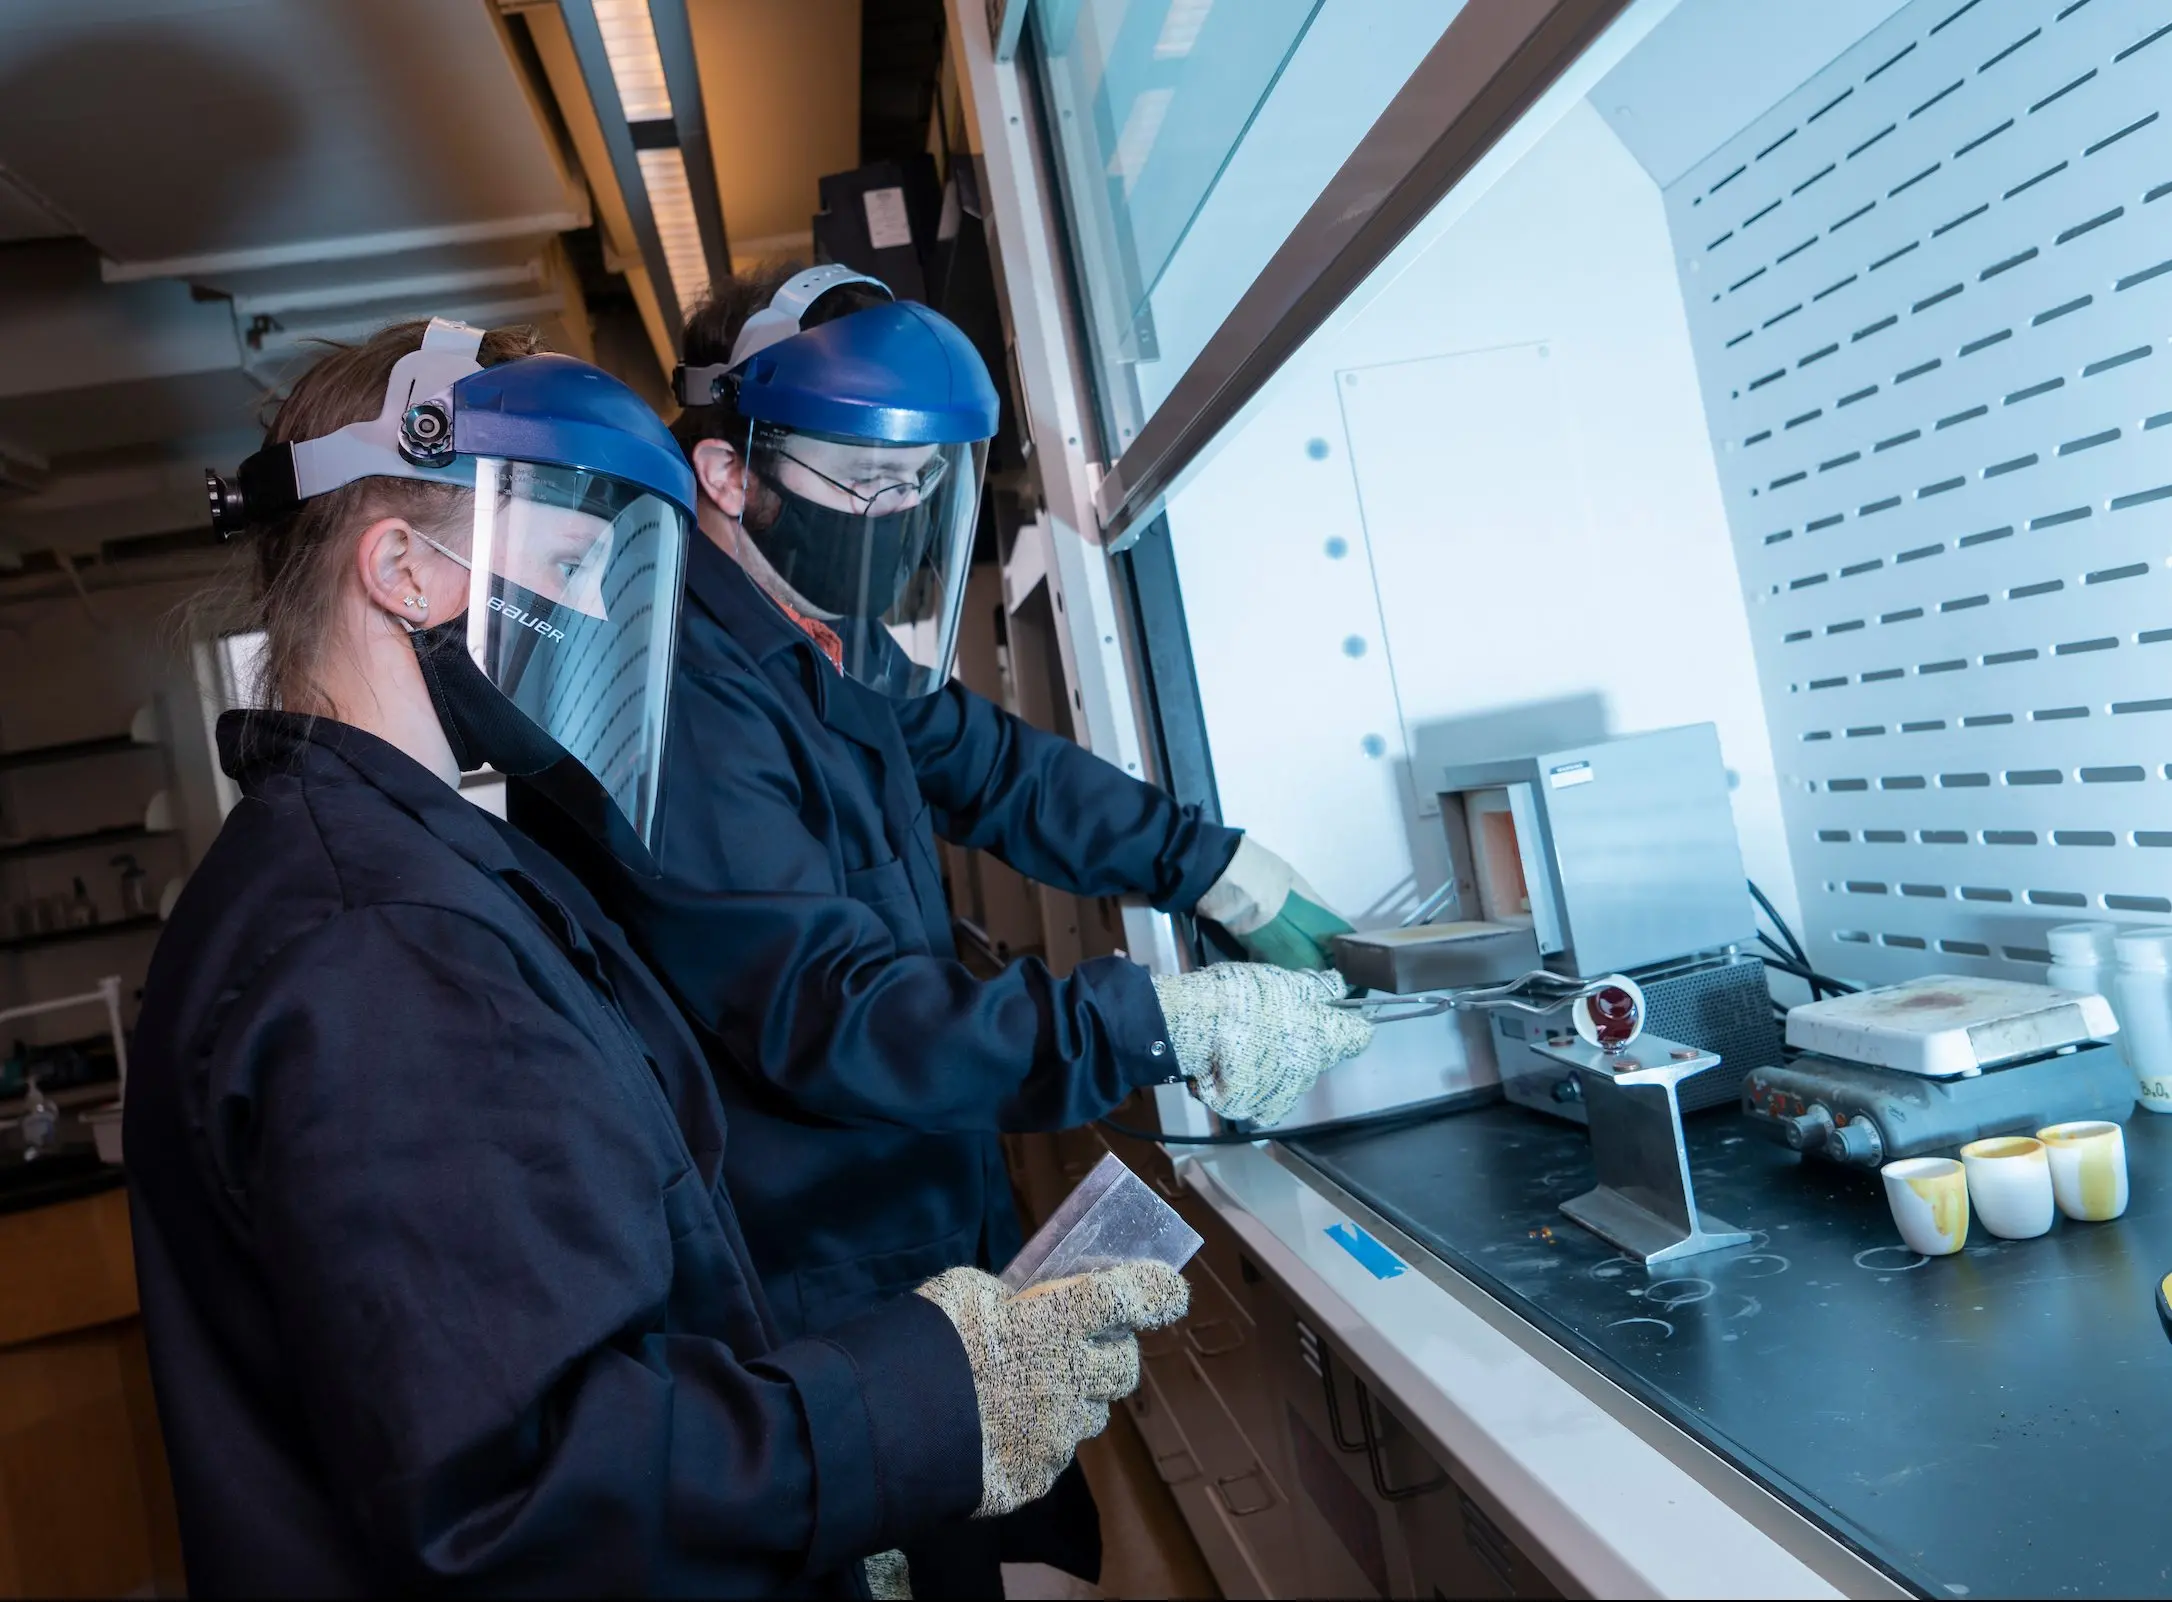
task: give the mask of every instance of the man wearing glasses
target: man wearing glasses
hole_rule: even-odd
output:
[[[1272,1123],[1330,1065],[1364,1048],[1370,1025],[1331,1004],[1345,988],[1324,966],[1324,941],[1343,926],[1279,858],[1062,738],[1028,726],[950,678],[998,397],[970,341],[930,308],[895,301],[880,283],[835,266],[721,283],[689,322],[675,433],[696,471],[702,533],[689,554],[674,722],[665,769],[660,879],[644,879],[556,838],[666,980],[701,1034],[733,1118],[727,1177],[777,1321],[787,1335],[819,1332],[958,1264],[1000,1270],[1022,1243],[998,1133],[1075,1127],[1108,1112],[1139,1087],[1185,1079],[1221,1115]],[[1164,976],[1117,956],[1086,961],[1062,978],[1029,957],[983,979],[959,962],[935,839],[993,852],[1024,875],[1082,896],[1134,894],[1217,921],[1259,960]],[[1075,1463],[1048,1497],[1005,1518],[948,1531],[908,1554],[917,1593],[1001,1596],[1000,1561],[1044,1561],[1096,1578],[1099,1525]]]

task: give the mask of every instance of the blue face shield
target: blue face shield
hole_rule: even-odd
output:
[[[432,697],[463,767],[488,765],[528,780],[632,862],[655,849],[677,608],[690,523],[681,507],[637,484],[569,468],[477,457],[473,525],[462,548],[430,541],[470,572],[468,603],[461,614],[417,633],[416,645]]]
[[[903,699],[938,691],[951,675],[979,514],[987,444],[997,427],[999,399],[980,357],[962,331],[928,307],[892,301],[803,327],[821,296],[846,284],[882,285],[834,265],[796,275],[741,330],[727,361],[679,369],[674,389],[688,406],[729,398],[750,424],[747,436],[729,441],[746,467],[740,560],[757,582],[791,611],[825,625],[839,640],[845,674]]]
[[[228,525],[269,521],[310,496],[366,476],[392,476],[448,483],[473,491],[469,526],[417,534],[470,574],[465,606],[410,633],[440,722],[463,770],[486,766],[527,780],[636,869],[652,872],[684,556],[693,528],[691,473],[669,435],[645,404],[608,374],[567,357],[533,356],[482,369],[473,360],[479,332],[435,323],[420,349],[396,367],[381,416],[314,441],[270,447],[243,465],[238,484],[213,481],[215,521],[225,495]]]
[[[841,640],[843,672],[890,695],[913,697],[940,689],[953,663],[977,524],[985,442],[899,445],[789,433],[757,425],[745,451],[750,470],[741,525],[760,558],[754,576],[786,604],[829,625]]]

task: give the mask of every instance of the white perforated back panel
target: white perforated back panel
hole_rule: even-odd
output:
[[[2172,0],[1916,0],[1687,174],[1666,193],[1697,358],[1739,560],[1812,954],[1830,969],[1883,981],[1937,968],[2029,975],[2050,923],[2106,913],[2140,922],[2172,910],[2172,265]]]

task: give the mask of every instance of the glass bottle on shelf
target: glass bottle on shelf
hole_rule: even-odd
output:
[[[122,913],[125,918],[147,915],[153,911],[148,885],[148,875],[133,855],[124,853],[111,859],[111,865],[120,869],[119,884]]]

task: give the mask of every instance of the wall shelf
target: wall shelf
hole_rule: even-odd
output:
[[[0,753],[0,773],[38,766],[53,765],[132,751],[155,751],[161,749],[157,744],[140,741],[128,733],[47,745]]]
[[[29,839],[0,845],[0,864],[39,856],[124,845],[171,836],[174,832],[169,829],[154,830],[139,824],[129,824],[69,835]]]
[[[0,955],[24,952],[99,938],[159,929],[164,921],[155,913],[136,915],[86,926],[61,929],[30,935],[0,939]]]

